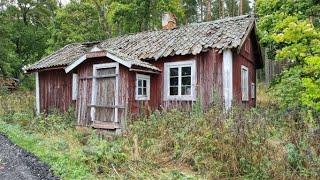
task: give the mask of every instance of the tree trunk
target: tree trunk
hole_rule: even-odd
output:
[[[224,0],[218,0],[219,12],[219,18],[224,18]]]
[[[212,16],[211,11],[212,7],[211,0],[207,0],[207,4],[206,9],[207,10],[206,13],[206,19],[207,21],[211,21],[212,20]]]
[[[239,15],[243,15],[243,0],[240,0],[239,5]]]

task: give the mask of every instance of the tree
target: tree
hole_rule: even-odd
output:
[[[8,2],[4,2],[4,10],[0,12],[1,22],[0,29],[2,29],[2,35],[5,36],[1,38],[3,43],[2,47],[7,50],[2,52],[2,54],[8,54],[3,57],[2,70],[5,74],[11,75],[15,77],[19,77],[22,76],[22,70],[21,69],[24,65],[32,63],[41,58],[45,53],[47,39],[50,37],[50,32],[48,31],[51,21],[51,17],[52,11],[55,7],[54,3],[50,1],[38,2],[31,0],[18,0],[15,5]],[[4,67],[5,62],[9,60],[10,58],[10,63]]]
[[[52,33],[51,37],[48,41],[49,48],[47,49],[47,53],[53,52],[55,50],[67,44],[77,42],[94,41],[103,39],[107,37],[108,33],[104,31],[104,27],[100,24],[99,13],[96,8],[92,3],[72,1],[64,7],[59,9],[56,11],[55,22],[50,28],[51,33]]]
[[[288,67],[274,83],[273,87],[273,91],[277,96],[285,107],[296,108],[303,106],[320,111],[320,95],[319,91],[320,87],[320,77],[318,72],[320,72],[320,34],[319,29],[314,22],[314,20],[319,18],[318,16],[314,16],[313,10],[319,6],[319,4],[312,0],[297,0],[298,2],[287,0],[282,1],[278,0],[267,1],[265,0],[257,0],[257,12],[260,18],[258,24],[261,41],[266,47],[270,48],[272,53],[269,54],[269,58],[288,62]],[[313,19],[311,22],[309,17],[312,13]]]

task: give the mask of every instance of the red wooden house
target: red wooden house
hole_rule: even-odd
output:
[[[210,22],[197,23],[175,28],[175,19],[166,13],[163,18],[163,30],[139,33],[109,39],[100,42],[76,43],[68,45],[47,57],[25,68],[25,72],[34,72],[36,76],[36,95],[38,112],[48,112],[52,109],[58,109],[65,112],[71,105],[76,108],[78,125],[91,125],[96,128],[119,129],[125,128],[126,117],[139,114],[146,111],[178,106],[192,105],[197,100],[205,108],[216,102],[215,95],[221,96],[226,108],[230,108],[233,102],[251,105],[255,105],[256,97],[255,89],[256,79],[256,69],[263,66],[261,53],[256,34],[255,19],[248,15],[223,19]]]

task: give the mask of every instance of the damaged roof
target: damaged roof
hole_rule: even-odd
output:
[[[184,26],[182,26],[172,30],[164,30],[144,32],[112,38],[100,42],[86,43],[76,43],[68,45],[54,53],[29,66],[24,68],[27,71],[60,66],[68,66],[87,53],[94,47],[97,47],[113,54],[125,60],[131,61],[135,65],[148,68],[153,67],[150,63],[144,62],[151,59],[156,60],[163,57],[178,55],[186,55],[191,54],[195,55],[212,48],[223,50],[227,48],[239,48],[247,35],[254,25],[255,19],[249,15],[242,16],[232,17],[209,22],[195,23]]]

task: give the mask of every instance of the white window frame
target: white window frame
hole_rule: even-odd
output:
[[[164,63],[164,99],[165,101],[170,100],[174,100],[191,101],[195,101],[196,99],[196,81],[197,77],[196,72],[196,61],[194,60],[188,60],[184,61],[172,62]],[[181,87],[182,81],[181,72],[181,68],[186,66],[191,66],[191,95],[181,95]],[[170,68],[179,68],[179,73],[178,91],[178,95],[170,95]]]
[[[255,88],[256,90],[255,83],[251,83],[251,98],[254,99],[255,99],[256,93],[254,92],[256,92]]]
[[[138,74],[137,72],[136,76],[136,80],[135,95],[135,99],[138,100],[150,100],[150,75]],[[148,94],[144,95],[139,95],[138,92],[138,81],[141,80],[145,80],[146,82],[146,93]]]
[[[249,71],[247,67],[243,65],[241,65],[241,87],[242,101],[249,101]],[[245,70],[246,74],[243,74],[244,71],[242,70]],[[247,87],[245,90],[245,86]],[[243,91],[247,90],[246,91],[246,92]]]
[[[78,90],[78,75],[75,73],[73,73],[72,76],[72,100],[77,100]]]

